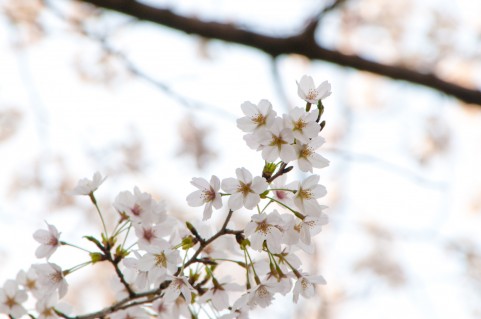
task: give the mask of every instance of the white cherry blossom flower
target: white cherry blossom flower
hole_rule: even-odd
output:
[[[40,229],[34,232],[33,236],[35,240],[41,244],[36,250],[35,254],[37,258],[42,258],[47,257],[47,261],[57,248],[61,246],[60,239],[59,241],[60,234],[55,226],[46,223],[49,230]]]
[[[79,180],[77,185],[73,190],[71,193],[75,195],[90,195],[97,190],[100,185],[105,181],[106,177],[102,178],[101,174],[99,172],[95,172],[93,176],[92,180],[90,180],[86,178]]]
[[[302,213],[315,216],[320,216],[323,207],[317,202],[317,199],[327,194],[325,187],[322,185],[318,184],[320,177],[319,175],[312,175],[307,178],[301,183],[298,183],[297,190],[294,197],[294,202],[296,206],[300,209]],[[292,183],[287,186],[290,188],[294,186],[294,183]]]
[[[169,276],[171,282],[164,292],[164,300],[167,302],[171,302],[175,300],[182,294],[188,304],[190,304],[192,299],[192,293],[196,291],[190,284],[185,276],[173,277],[175,276]]]
[[[116,198],[113,205],[119,212],[127,214],[133,222],[137,223],[141,222],[150,223],[160,223],[166,219],[166,213],[165,206],[163,203],[153,200],[150,194],[140,191],[138,187],[134,187],[134,193],[127,191],[120,192]]]
[[[315,284],[326,284],[325,279],[321,276],[314,276],[303,273],[300,278],[299,277],[294,286],[293,293],[293,299],[294,303],[297,303],[300,293],[304,298],[309,298],[315,295]]]
[[[318,108],[310,112],[306,112],[303,108],[297,107],[291,110],[288,115],[286,114],[283,115],[284,122],[286,127],[292,130],[292,132],[295,138],[303,143],[307,143],[309,139],[318,136],[320,129],[320,125],[316,122],[319,112]]]
[[[272,253],[280,253],[281,249],[282,233],[280,229],[283,222],[278,212],[275,210],[269,214],[264,213],[260,214],[256,214],[251,217],[252,219],[247,225],[244,231],[245,235],[249,238],[252,248],[259,251],[262,250],[264,241],[266,241],[267,247]]]
[[[313,80],[311,76],[304,75],[298,83],[297,81],[298,89],[298,96],[302,99],[309,103],[313,104],[317,104],[319,100],[321,100],[327,97],[331,94],[331,86],[329,82],[325,81],[323,82],[316,88]]]
[[[257,176],[253,178],[251,173],[246,168],[237,168],[236,173],[237,179],[233,178],[227,178],[222,181],[222,189],[231,194],[228,201],[228,208],[234,211],[239,209],[243,206],[248,209],[253,209],[260,201],[260,195],[267,189],[268,185],[264,178]]]
[[[7,280],[4,285],[0,290],[0,313],[6,314],[11,316],[15,318],[19,318],[28,312],[27,311],[22,304],[28,299],[28,295],[23,289],[19,289],[17,282],[13,280]]]
[[[154,224],[142,222],[133,225],[135,232],[136,236],[138,239],[137,244],[139,248],[145,250],[147,246],[155,245],[159,245],[166,241],[161,239],[171,234],[174,228],[176,223],[175,219],[167,217],[165,221],[159,224]]]
[[[58,294],[59,298],[64,297],[68,289],[68,285],[64,277],[64,274],[62,270],[57,264],[51,263],[46,263],[44,264],[36,264],[32,266],[35,270],[37,274],[39,283],[40,289],[45,296],[52,294],[54,291],[58,290]]]
[[[308,143],[304,144],[300,143],[296,143],[294,146],[299,167],[303,172],[313,172],[313,167],[317,168],[321,168],[325,167],[329,165],[329,161],[325,158],[319,154],[315,152],[325,141],[323,137],[318,136],[311,139]]]
[[[187,196],[187,201],[189,205],[195,207],[200,206],[205,204],[203,215],[203,221],[207,220],[211,217],[212,213],[212,207],[219,209],[222,207],[222,200],[220,192],[220,181],[217,176],[213,175],[210,180],[210,183],[203,178],[192,178],[191,184],[200,189],[196,191]]]
[[[168,244],[169,243],[165,242],[156,246],[150,246],[146,247],[147,253],[140,258],[138,264],[138,270],[147,272],[148,278],[149,283],[153,283],[157,284],[159,281],[164,280],[166,275],[174,273],[177,269],[177,265],[181,262],[181,259],[178,251],[170,249]]]
[[[321,232],[322,226],[328,223],[328,216],[322,212],[320,216],[307,216],[294,227],[295,229],[299,231],[299,237],[302,242],[307,245],[311,245],[311,238]]]
[[[17,283],[28,291],[32,293],[32,295],[36,297],[36,298],[40,298],[42,295],[39,285],[38,281],[38,277],[36,272],[34,268],[31,267],[26,273],[24,270],[21,270],[17,273],[16,280]]]
[[[248,299],[247,303],[252,307],[257,305],[263,308],[269,306],[274,298],[274,294],[283,289],[280,287],[278,282],[269,280],[269,281],[260,284],[250,289],[248,295]]]
[[[252,103],[247,101],[242,104],[241,108],[245,116],[237,120],[237,125],[242,131],[247,132],[255,132],[262,129],[268,128],[273,122],[276,116],[276,112],[272,110],[272,104],[267,100],[263,99],[256,105]]]
[[[296,155],[293,146],[291,145],[294,141],[294,137],[292,131],[284,126],[282,119],[276,118],[273,124],[268,130],[264,131],[259,139],[259,143],[261,144],[262,152],[262,158],[269,162],[274,162],[278,158],[279,158],[286,163],[295,159]]]

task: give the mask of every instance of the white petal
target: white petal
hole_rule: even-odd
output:
[[[256,105],[248,101],[245,102],[241,104],[241,108],[243,112],[246,116],[251,116],[255,115],[258,111],[258,109]]]
[[[239,185],[239,183],[237,179],[233,178],[227,178],[222,180],[221,187],[225,192],[230,193],[234,193],[237,189]]]
[[[237,210],[241,208],[243,204],[243,197],[241,193],[234,193],[229,197],[228,204],[229,209],[233,210],[233,211]]]
[[[319,175],[311,175],[302,182],[302,186],[304,189],[311,188],[318,184],[320,177]]]
[[[208,189],[210,188],[210,184],[203,178],[194,178],[196,177],[192,178],[191,184],[198,188],[199,189],[203,190]]]
[[[220,181],[218,177],[214,175],[213,174],[210,180],[210,184],[212,187],[215,192],[216,190],[216,192],[220,190]]]
[[[250,183],[252,180],[252,174],[245,168],[244,167],[236,169],[236,175],[239,181],[241,181],[244,183]]]
[[[253,180],[251,186],[252,192],[253,190],[256,194],[260,194],[262,193],[267,189],[268,185],[268,184],[265,179],[265,178],[258,176],[256,176]]]
[[[329,161],[327,159],[320,155],[316,153],[313,153],[309,158],[309,159],[313,166],[317,168],[321,168],[325,167],[329,165]]]
[[[38,229],[40,230],[35,231],[33,235],[33,238],[38,242],[42,244],[47,244],[50,240],[51,236],[50,232],[47,231],[43,229]]]
[[[298,159],[298,165],[300,170],[304,172],[313,172],[312,165],[309,161],[302,157]]]
[[[267,100],[266,99],[262,99],[258,104],[257,108],[261,113],[261,114],[265,115],[270,112],[271,112],[272,108],[272,104]]]
[[[248,193],[246,197],[244,199],[244,204],[245,208],[250,209],[252,209],[260,202],[260,198],[258,194],[250,193]]]
[[[274,162],[279,156],[279,151],[277,147],[278,146],[265,146],[262,150],[262,154],[261,154],[263,159],[268,162]]]
[[[282,161],[286,163],[295,160],[297,157],[297,155],[292,145],[283,145],[280,152],[280,157]]]
[[[204,209],[203,216],[203,221],[209,220],[212,214],[212,202],[209,203],[207,203]]]
[[[248,223],[245,228],[244,231],[245,236],[250,236],[255,230],[257,226],[257,223],[251,221],[251,222]]]
[[[204,204],[204,198],[202,197],[203,191],[199,190],[188,195],[186,199],[188,203],[189,206],[196,207],[200,206]]]

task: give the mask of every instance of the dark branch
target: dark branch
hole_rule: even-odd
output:
[[[312,31],[308,28],[299,34],[287,37],[274,37],[246,30],[231,24],[212,22],[206,22],[195,18],[178,15],[169,10],[154,7],[131,0],[79,0],[102,8],[109,9],[129,15],[138,19],[148,21],[184,32],[188,34],[195,34],[207,38],[245,45],[260,50],[273,57],[286,54],[299,54],[313,60],[320,60],[355,69],[369,72],[394,79],[402,80],[430,88],[454,97],[464,102],[481,105],[481,92],[476,90],[463,87],[443,80],[434,74],[424,73],[398,66],[383,64],[365,59],[357,55],[350,55],[322,47],[315,42]]]

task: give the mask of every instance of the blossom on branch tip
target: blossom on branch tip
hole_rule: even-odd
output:
[[[220,181],[217,176],[213,175],[210,180],[210,183],[203,178],[192,178],[191,184],[200,189],[192,193],[187,196],[187,201],[189,205],[195,207],[200,206],[205,204],[203,215],[203,221],[207,220],[211,217],[212,213],[212,207],[219,209],[222,207],[222,200],[220,192]]]
[[[242,131],[247,132],[255,132],[259,130],[267,128],[271,126],[276,116],[276,112],[272,110],[272,104],[267,100],[263,99],[256,105],[252,103],[247,101],[242,104],[241,108],[245,116],[237,120],[237,125]]]
[[[313,80],[311,76],[305,75],[301,78],[300,82],[296,82],[298,87],[298,96],[302,99],[309,103],[313,104],[317,104],[319,100],[321,100],[327,97],[331,94],[331,86],[329,82],[325,81],[323,82],[316,88]]]
[[[105,181],[106,177],[102,178],[101,174],[99,172],[95,172],[93,176],[92,180],[90,180],[86,178],[79,180],[77,185],[73,190],[71,193],[74,195],[90,195],[97,190],[100,185]]]
[[[55,226],[46,223],[49,230],[40,229],[34,232],[33,237],[36,241],[42,244],[36,249],[35,254],[37,258],[42,258],[47,257],[47,261],[60,245],[60,239],[59,241],[60,234]]]
[[[228,193],[230,193],[228,204],[229,209],[234,211],[239,209],[243,206],[248,209],[253,209],[260,201],[260,195],[268,188],[268,184],[264,178],[257,176],[253,178],[251,173],[246,168],[239,168],[235,170],[237,178],[227,178],[222,181],[222,189]]]

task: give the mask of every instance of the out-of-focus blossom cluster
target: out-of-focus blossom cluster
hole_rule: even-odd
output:
[[[108,317],[115,319],[138,318],[195,318],[200,317],[247,318],[250,309],[269,306],[276,295],[292,293],[293,302],[297,303],[300,295],[307,298],[315,296],[315,284],[326,284],[323,277],[305,273],[298,251],[313,252],[312,237],[318,234],[327,222],[327,217],[318,200],[326,194],[326,188],[319,183],[320,175],[312,174],[313,169],[327,166],[329,162],[316,151],[325,141],[319,135],[326,123],[321,119],[324,108],[321,100],[330,95],[330,86],[327,81],[316,87],[311,77],[305,75],[297,84],[299,97],[305,101],[305,107],[297,107],[279,117],[268,100],[261,100],[257,105],[247,101],[241,105],[244,116],[237,120],[237,126],[246,134],[244,138],[250,148],[260,152],[265,165],[259,175],[244,167],[236,168],[234,177],[220,178],[214,175],[209,180],[195,177],[191,183],[198,189],[187,196],[188,205],[195,207],[203,206],[203,221],[182,223],[169,214],[164,204],[136,187],[131,191],[121,191],[112,203],[118,218],[116,225],[106,225],[94,194],[106,179],[96,172],[92,179],[81,179],[72,193],[88,197],[97,210],[103,229],[100,237],[84,236],[97,247],[92,251],[61,240],[61,234],[56,227],[47,223],[47,229],[36,230],[33,237],[40,244],[35,255],[46,262],[32,265],[28,271],[20,271],[16,279],[6,281],[0,291],[0,311],[15,319],[27,315],[33,318],[70,318],[68,307],[60,302],[68,291],[67,277],[72,273],[94,263],[103,262],[111,263],[115,272],[115,286],[117,301],[96,313],[75,318]],[[70,246],[86,252],[86,261],[66,270],[49,260],[63,246]],[[225,263],[237,266],[243,280],[239,281],[219,274],[218,267]],[[230,229],[229,223],[234,213],[249,216],[242,228]],[[225,222],[214,232],[206,224],[213,214],[221,215]],[[287,181],[288,174],[295,166],[308,175],[301,180]],[[30,295],[36,301],[35,310],[27,310],[24,305]]]

